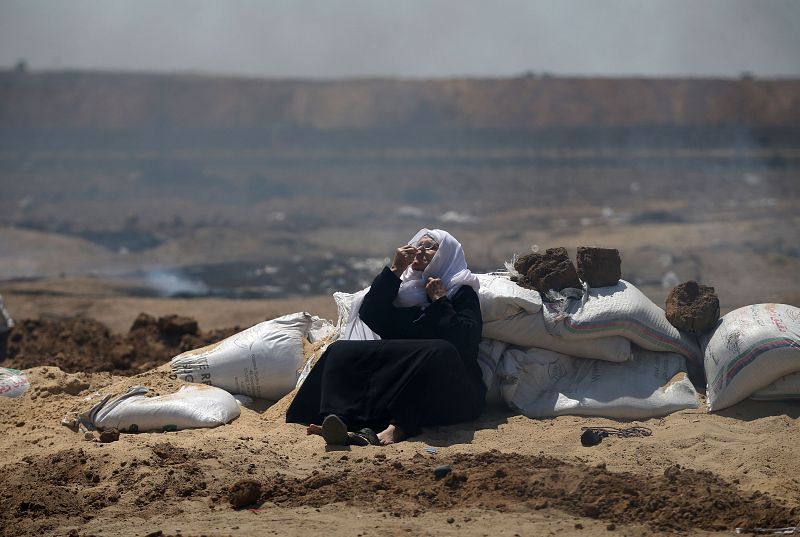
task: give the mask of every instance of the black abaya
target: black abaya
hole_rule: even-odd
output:
[[[326,415],[335,414],[342,418],[351,430],[368,427],[381,431],[392,421],[410,436],[418,434],[422,426],[445,425],[476,419],[483,410],[486,390],[477,361],[482,325],[478,296],[470,286],[462,286],[451,298],[443,297],[423,309],[419,307],[399,308],[392,304],[398,293],[401,280],[385,267],[365,297],[359,312],[361,319],[383,339],[376,341],[337,341],[330,345],[304,382],[287,412],[287,422],[319,424]]]

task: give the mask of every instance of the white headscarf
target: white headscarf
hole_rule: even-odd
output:
[[[428,265],[423,271],[415,271],[410,265],[401,276],[401,284],[395,304],[400,307],[423,306],[427,305],[427,296],[425,286],[429,277],[440,278],[446,288],[447,296],[451,299],[462,285],[467,285],[471,287],[477,292],[479,288],[479,282],[476,276],[468,269],[464,253],[460,243],[450,234],[445,230],[423,228],[409,241],[408,245],[416,245],[423,237],[427,236],[438,242],[438,249]]]
[[[401,283],[398,295],[394,302],[395,306],[404,307],[418,306],[425,307],[429,303],[425,287],[428,277],[441,278],[448,297],[452,298],[461,286],[466,285],[472,287],[477,293],[480,285],[477,277],[468,269],[464,253],[460,243],[445,230],[423,228],[407,243],[414,246],[424,236],[432,237],[438,244],[438,248],[427,267],[422,271],[414,271],[410,265],[400,277]],[[374,340],[381,339],[359,317],[358,313],[368,288],[355,295],[350,311],[348,322],[340,338],[350,340]]]

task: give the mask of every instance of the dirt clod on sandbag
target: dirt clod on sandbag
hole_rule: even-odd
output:
[[[581,284],[574,265],[568,255],[566,248],[560,247],[547,249],[545,254],[533,253],[520,257],[515,263],[515,268],[522,276],[518,279],[518,284],[523,287],[536,290],[544,295],[550,290],[560,291],[566,288],[580,288]]]
[[[680,330],[697,333],[703,332],[715,325],[720,316],[719,300],[713,287],[700,284],[691,280],[680,284],[672,289],[666,300],[666,317],[673,326]]]
[[[525,255],[520,256],[515,260],[514,264],[514,268],[520,275],[525,276],[531,267],[540,263],[544,257],[544,254],[534,253],[530,253]]]
[[[250,479],[245,479],[237,482],[230,487],[228,497],[231,504],[236,509],[257,503],[261,495],[261,484],[257,481]]]
[[[606,287],[616,285],[621,277],[621,258],[618,249],[590,247],[582,247],[577,247],[577,273],[579,277],[591,287]]]

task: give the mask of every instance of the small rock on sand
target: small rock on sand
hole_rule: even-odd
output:
[[[120,432],[116,428],[113,428],[102,431],[99,436],[99,441],[102,443],[110,443],[119,440]]]
[[[237,481],[229,490],[228,498],[232,506],[237,509],[256,503],[259,499],[261,495],[261,484],[255,480],[249,479]]]
[[[433,473],[436,479],[440,479],[446,476],[452,471],[452,466],[447,464],[437,466],[433,469]]]

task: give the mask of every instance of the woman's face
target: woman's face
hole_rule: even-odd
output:
[[[428,266],[438,249],[438,245],[435,240],[427,236],[423,236],[414,246],[418,249],[411,266],[414,271],[423,271]]]

